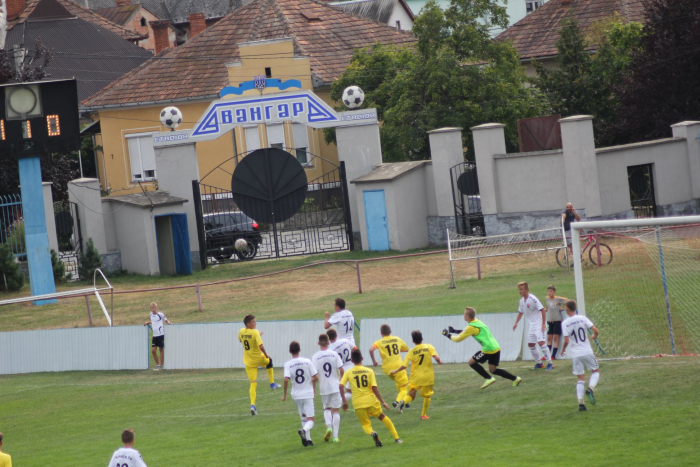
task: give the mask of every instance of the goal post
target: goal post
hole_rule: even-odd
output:
[[[669,354],[696,354],[700,352],[700,216],[675,217],[576,222],[571,224],[572,240],[572,251],[579,251],[586,245],[594,250],[584,255],[573,254],[573,264],[578,313],[589,316],[601,333],[599,340],[600,350],[606,357],[619,358]],[[607,244],[614,257],[610,263],[601,267],[585,264],[585,256],[595,259],[595,248],[598,243]],[[595,242],[582,245],[581,235],[585,229],[585,236],[592,236]]]

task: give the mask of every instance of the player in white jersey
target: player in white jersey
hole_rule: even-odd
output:
[[[587,410],[584,402],[585,368],[591,371],[591,375],[588,388],[585,392],[592,404],[596,404],[593,392],[599,380],[600,375],[599,366],[590,344],[590,340],[598,337],[599,331],[587,317],[576,314],[576,301],[570,300],[564,305],[568,316],[562,323],[562,333],[564,340],[561,355],[564,356],[571,339],[573,342],[570,348],[569,354],[572,360],[573,373],[578,379],[576,389],[580,412]],[[589,337],[588,329],[593,332]]]
[[[329,441],[332,437],[334,444],[339,441],[340,409],[342,405],[342,400],[340,395],[339,382],[344,373],[342,366],[342,361],[338,353],[329,348],[329,337],[325,334],[320,334],[318,342],[320,350],[312,356],[312,362],[319,373],[319,387],[323,403],[324,411],[324,419],[327,429],[324,437],[324,441]]]
[[[300,346],[298,342],[292,341],[289,347],[289,351],[293,358],[284,364],[284,380],[282,401],[286,400],[288,385],[290,378],[292,381],[292,386],[291,395],[297,407],[301,419],[302,429],[298,430],[303,446],[314,446],[311,439],[310,432],[314,425],[314,406],[315,384],[318,380],[317,371],[311,360],[299,356],[300,352]]]
[[[551,358],[551,354],[546,344],[546,310],[536,296],[529,293],[529,287],[526,281],[518,283],[518,290],[521,297],[519,304],[519,310],[513,329],[515,331],[519,322],[524,314],[530,323],[528,335],[528,346],[536,363],[534,369],[544,368],[540,360],[540,350],[547,361],[546,371],[554,369]]]
[[[147,467],[139,451],[133,449],[135,438],[133,429],[128,429],[123,431],[121,436],[124,447],[115,451],[109,463],[108,467]]]
[[[351,358],[351,353],[354,347],[350,341],[346,339],[340,339],[335,329],[329,329],[326,333],[330,341],[329,348],[334,351],[339,355],[342,362],[343,371],[348,371],[354,367]],[[350,385],[349,382],[346,386],[348,395],[350,392]]]
[[[150,316],[150,321],[145,322],[144,326],[151,324],[152,330],[152,353],[156,366],[156,370],[163,369],[164,361],[164,328],[165,324],[172,324],[163,313],[158,311],[156,302],[152,302],[150,306],[151,313]],[[160,351],[160,362],[156,352],[159,347]]]
[[[345,309],[346,301],[340,298],[335,298],[335,311],[332,317],[329,311],[325,313],[324,329],[328,329],[335,325],[339,339],[346,339],[352,343],[352,349],[356,347],[354,336],[354,329],[355,323],[353,313],[349,310]]]

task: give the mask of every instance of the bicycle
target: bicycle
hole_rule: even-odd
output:
[[[597,241],[597,237],[594,235],[585,235],[587,242],[581,252],[582,263],[587,249],[589,252],[589,257],[591,264],[598,266],[602,266],[610,264],[613,258],[613,253],[610,247],[606,244]],[[556,260],[560,267],[567,267],[567,251],[568,247],[557,249],[555,253]],[[570,253],[568,256],[569,266],[573,266],[573,257]],[[600,251],[600,259],[598,256],[598,251]]]

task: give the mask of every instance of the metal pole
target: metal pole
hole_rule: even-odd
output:
[[[454,277],[453,263],[452,259],[451,248],[450,236],[449,227],[446,231],[447,237],[448,257],[450,265],[451,284],[449,288],[452,289],[456,288]]]
[[[199,285],[198,285],[194,288],[196,289],[198,304],[198,311],[203,313],[202,304],[200,289]]]
[[[85,299],[86,303],[90,327],[92,327],[94,326],[93,321],[89,299],[87,295],[85,295]]]
[[[360,265],[359,261],[355,261],[355,265],[356,267],[358,284],[359,294],[362,294],[362,285],[361,280]]]
[[[659,253],[660,265],[664,290],[666,308],[672,352],[673,355],[676,355],[676,350],[673,326],[672,321],[667,281],[664,258],[659,225],[656,228],[656,235]]]
[[[352,224],[350,204],[349,199],[345,161],[340,161],[340,172],[341,184],[343,192],[344,211],[346,222],[345,221],[347,233],[346,234],[348,238],[349,246],[350,250],[353,251],[355,250],[353,229]]]
[[[584,291],[582,273],[582,268],[580,251],[580,238],[579,229],[576,229],[572,222],[571,235],[574,267],[574,274],[576,297],[579,313],[585,316],[587,315],[585,305]]]
[[[203,210],[201,200],[201,194],[199,181],[195,180],[192,180],[193,199],[197,229],[198,237],[198,242],[200,258],[200,263],[201,269],[205,269],[207,265],[207,261],[208,257],[206,245],[206,237],[203,219]]]
[[[480,263],[479,248],[476,249],[477,261],[477,272],[478,280],[481,280],[481,272]]]
[[[83,178],[84,178],[83,171],[82,159],[81,150],[78,150],[79,156],[79,161],[80,177]]]

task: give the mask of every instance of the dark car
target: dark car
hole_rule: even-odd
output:
[[[242,260],[248,260],[254,258],[262,241],[258,223],[241,212],[223,212],[204,215],[204,224],[207,254],[214,257],[218,261],[228,260],[234,253]],[[235,241],[241,238],[247,240],[247,249],[243,251],[236,251],[235,246]]]

